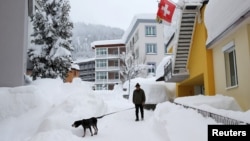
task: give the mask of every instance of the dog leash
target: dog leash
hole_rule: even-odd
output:
[[[103,118],[105,116],[113,114],[120,112],[126,111],[127,110],[134,109],[136,107],[131,107],[133,108],[130,108],[122,110],[109,113],[105,114],[101,116],[95,118]]]

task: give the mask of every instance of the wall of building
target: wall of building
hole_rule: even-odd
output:
[[[195,88],[201,87],[199,88],[203,89],[204,88],[204,94],[207,95],[213,95],[215,94],[214,87],[213,68],[213,64],[212,51],[206,49],[206,45],[207,33],[204,21],[198,22],[198,20],[197,20],[193,37],[193,40],[189,56],[188,64],[187,69],[188,67],[190,77],[180,83],[177,83],[176,91],[176,95],[179,96],[188,96],[197,94]],[[205,7],[204,6],[201,12],[201,19],[204,14]]]
[[[157,67],[158,63],[159,64],[165,55],[164,40],[164,34],[162,28],[163,30],[163,24],[155,23],[140,23],[138,26],[136,31],[139,30],[139,39],[135,45],[135,48],[141,48],[139,49],[139,53],[141,57],[141,58],[145,58],[145,63],[150,62],[155,62]],[[147,55],[146,52],[146,43],[156,43],[157,45],[157,54]],[[156,30],[157,36],[149,37],[150,36],[145,36],[145,26],[152,26],[156,26]]]
[[[24,75],[26,67],[26,50],[27,46],[28,16],[28,7],[27,9],[28,4],[27,0],[0,0],[0,19],[1,17],[0,24],[0,50],[1,48],[0,55],[0,63],[1,69],[0,78],[0,87],[13,87],[17,86],[24,85]]]
[[[249,104],[250,94],[249,96],[250,88],[249,86],[250,78],[249,74],[250,70],[250,62],[249,64],[250,58],[250,26],[249,24],[241,27],[234,32],[220,40],[216,45],[212,46],[213,50],[214,67],[215,71],[214,70],[216,93],[217,93],[234,97],[238,102],[243,109],[245,110],[250,109],[250,102]],[[237,66],[238,78],[238,86],[233,88],[228,88],[226,87],[225,64],[224,54],[222,50],[223,47],[231,41],[234,41],[235,45]]]
[[[107,44],[106,41],[105,44],[99,43],[95,45],[95,49],[95,53],[97,53],[96,51],[98,48],[102,48],[107,49],[108,54],[105,55],[101,58],[95,58],[95,61],[100,60],[104,60],[107,62],[107,66],[103,68],[99,67],[100,68],[96,67],[95,69],[95,73],[101,72],[105,72],[107,74],[106,79],[99,79],[99,80],[95,78],[95,89],[98,90],[105,89],[112,90],[115,84],[123,83],[122,82],[122,77],[120,74],[119,78],[114,77],[116,76],[117,73],[119,75],[121,70],[120,68],[123,64],[121,59],[119,57],[120,54],[125,51],[125,45],[121,43],[119,43],[117,44],[111,41],[110,40],[110,44]],[[99,87],[102,86],[102,88]],[[105,88],[103,87],[104,85],[105,87]]]
[[[75,63],[79,65],[80,70],[79,71],[79,77],[84,81],[95,81],[95,62],[94,58],[89,58],[91,59],[88,59],[81,61],[80,60],[76,62]]]

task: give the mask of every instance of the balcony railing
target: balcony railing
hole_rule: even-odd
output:
[[[79,74],[81,75],[94,74],[95,70],[94,69],[90,69],[85,71],[80,71]]]
[[[95,71],[119,71],[120,69],[120,67],[118,66],[109,66],[107,67],[96,67]]]
[[[121,80],[119,79],[96,79],[95,82],[95,84],[110,84],[121,83]]]
[[[186,71],[186,70],[175,74],[173,71],[173,63],[171,58],[168,63],[167,61],[167,63],[164,69],[165,69],[164,72],[164,80],[167,82],[179,82],[184,80],[188,78],[189,77],[189,73],[187,72]]]
[[[114,58],[120,58],[120,55],[118,54],[103,54],[99,55],[96,55],[96,58],[101,59]]]

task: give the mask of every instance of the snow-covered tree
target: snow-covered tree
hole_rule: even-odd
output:
[[[142,76],[146,69],[147,71],[148,66],[144,64],[145,62],[145,58],[142,60],[136,60],[135,57],[134,52],[130,51],[128,51],[128,52],[121,55],[121,59],[123,63],[122,67],[121,65],[121,69],[120,74],[123,76],[124,80],[122,81],[129,81],[129,88],[128,92],[130,92],[130,80],[134,78],[135,78],[140,75]]]
[[[31,35],[31,40],[32,46],[28,50],[28,56],[30,61],[33,65],[33,70],[31,75],[34,81],[37,77],[44,78],[55,78],[60,77],[64,80],[67,76],[68,72],[70,69],[72,60],[71,53],[74,49],[71,43],[73,24],[69,19],[69,15],[70,7],[68,0],[39,0],[38,2],[41,8],[35,12],[31,19],[33,26],[33,32]]]

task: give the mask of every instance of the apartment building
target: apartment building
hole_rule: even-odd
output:
[[[126,49],[127,53],[132,52],[133,55],[138,64],[145,64],[149,66],[147,70],[146,75],[151,75],[155,76],[156,70],[157,65],[158,65],[167,53],[165,48],[164,39],[164,31],[162,30],[164,25],[156,22],[156,15],[154,14],[137,14],[139,15],[135,15],[129,27],[125,32],[124,36],[122,38],[126,45]]]
[[[74,63],[78,64],[79,68],[79,77],[82,79],[80,80],[94,82],[95,80],[95,58],[87,58],[89,59],[85,59],[81,60],[81,59],[74,62]]]
[[[166,64],[164,78],[165,82],[176,82],[176,96],[178,97],[202,94],[207,96],[211,96],[217,94],[233,97],[238,103],[243,110],[250,110],[249,82],[250,78],[248,74],[250,70],[250,50],[249,40],[250,34],[250,11],[250,1],[238,0],[240,1],[228,0],[223,0],[217,1],[213,0],[200,0],[202,1],[184,3],[182,7],[179,26],[175,36],[176,44],[172,44],[169,49],[173,54],[173,58]],[[239,7],[236,11],[233,7]]]
[[[102,41],[98,41],[92,42],[91,47],[96,50],[95,51],[95,89],[98,90],[112,90],[114,86],[114,85],[122,83],[121,81],[122,77],[120,74],[120,68],[123,63],[122,62],[121,58],[121,54],[125,52],[125,45],[122,40],[104,40]]]

